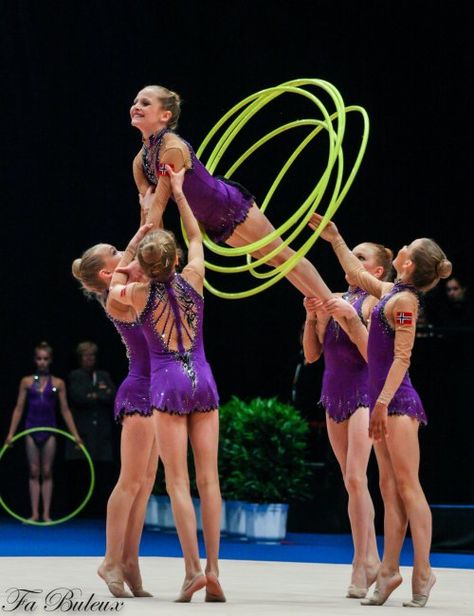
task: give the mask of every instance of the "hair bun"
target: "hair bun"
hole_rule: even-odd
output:
[[[452,271],[452,265],[450,261],[446,259],[442,259],[437,265],[436,268],[436,272],[439,278],[445,279],[449,277],[451,275]]]
[[[75,278],[79,280],[81,280],[81,269],[82,259],[78,258],[73,261],[72,266],[72,273]]]

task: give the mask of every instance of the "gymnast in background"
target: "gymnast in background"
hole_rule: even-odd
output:
[[[74,437],[77,444],[82,444],[71,412],[68,406],[64,381],[50,373],[50,367],[52,360],[52,347],[46,342],[41,342],[35,348],[34,360],[36,367],[34,374],[23,377],[20,382],[18,398],[13,412],[9,429],[5,443],[10,444],[16,432],[26,406],[27,411],[25,425],[25,429],[41,427],[57,428],[56,413],[58,401],[61,414],[70,432]],[[53,489],[52,469],[56,451],[56,438],[53,432],[35,432],[26,436],[26,451],[29,467],[29,488],[31,507],[31,521],[40,521],[39,508],[40,496],[43,504],[42,517],[43,522],[51,522],[50,511]]]

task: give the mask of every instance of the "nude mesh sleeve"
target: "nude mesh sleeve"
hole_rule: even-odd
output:
[[[418,310],[418,303],[416,298],[410,293],[403,293],[398,297],[390,308],[390,314],[395,324],[394,357],[392,364],[386,378],[384,386],[376,401],[388,406],[394,395],[401,383],[409,367],[416,331],[416,322]],[[397,318],[397,313],[406,316]],[[405,319],[405,323],[401,322]]]

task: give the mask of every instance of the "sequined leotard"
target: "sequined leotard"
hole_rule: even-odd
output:
[[[172,414],[188,414],[195,411],[209,411],[217,408],[219,401],[215,382],[204,352],[202,327],[204,298],[179,274],[175,274],[166,282],[151,282],[147,304],[139,317],[149,346],[151,367],[151,379],[150,394],[152,407]]]
[[[190,168],[186,171],[183,188],[190,206],[196,218],[203,227],[211,240],[215,242],[223,242],[232,234],[236,226],[244,221],[255,198],[245,188],[234,182],[212,176],[196,156],[191,146],[168,129],[164,129],[149,138],[149,145],[143,145],[142,154],[143,170],[148,181],[155,186],[158,182],[161,151],[164,137],[168,134],[173,136],[173,142],[182,148],[184,144],[188,151],[184,154],[190,159]]]
[[[330,418],[337,422],[341,422],[349,418],[359,407],[369,407],[368,382],[368,366],[355,345],[336,321],[332,317],[328,323],[325,331],[323,343],[325,365],[320,403],[322,404]],[[362,305],[368,294],[359,287],[344,293],[343,298],[351,303],[362,321]]]
[[[143,416],[148,416],[152,414],[149,392],[150,382],[150,362],[147,342],[139,322],[129,322],[118,320],[108,315],[119,333],[126,348],[129,362],[128,374],[117,391],[114,404],[114,417],[117,422],[121,422],[124,415],[139,414]]]
[[[26,429],[41,427],[57,427],[56,418],[57,389],[53,384],[51,375],[48,380],[42,392],[40,389],[40,379],[38,375],[34,375],[32,385],[28,388],[27,397],[27,414],[25,424]],[[50,432],[36,432],[31,435],[36,443],[39,445],[43,444],[54,433]]]
[[[385,317],[384,310],[386,303],[395,295],[404,291],[409,291],[415,293],[414,289],[411,285],[396,283],[390,291],[384,295],[374,308],[372,312],[368,341],[369,389],[370,407],[373,408],[385,384],[386,378],[394,359],[394,348],[395,332]],[[427,423],[426,414],[418,394],[412,384],[407,370],[400,385],[388,405],[388,415],[408,415],[418,420],[423,424]]]

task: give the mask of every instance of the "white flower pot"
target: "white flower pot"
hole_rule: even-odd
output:
[[[176,527],[175,528],[175,524],[169,496],[161,495],[156,498],[158,498],[158,514],[159,526],[161,530],[168,531],[174,531]]]
[[[245,505],[246,519],[246,534],[248,539],[252,541],[260,541],[273,542],[280,541],[285,538],[288,508],[288,504],[260,504],[248,503]]]
[[[192,499],[195,511],[197,526],[197,531],[202,531],[202,517],[200,499],[197,497],[192,497]],[[221,510],[221,532],[226,532],[226,503],[223,499]]]
[[[227,533],[231,536],[244,537],[246,533],[246,518],[245,503],[242,501],[226,500],[226,525]]]
[[[158,496],[151,494],[147,506],[145,520],[145,527],[150,530],[159,530],[159,513]]]

